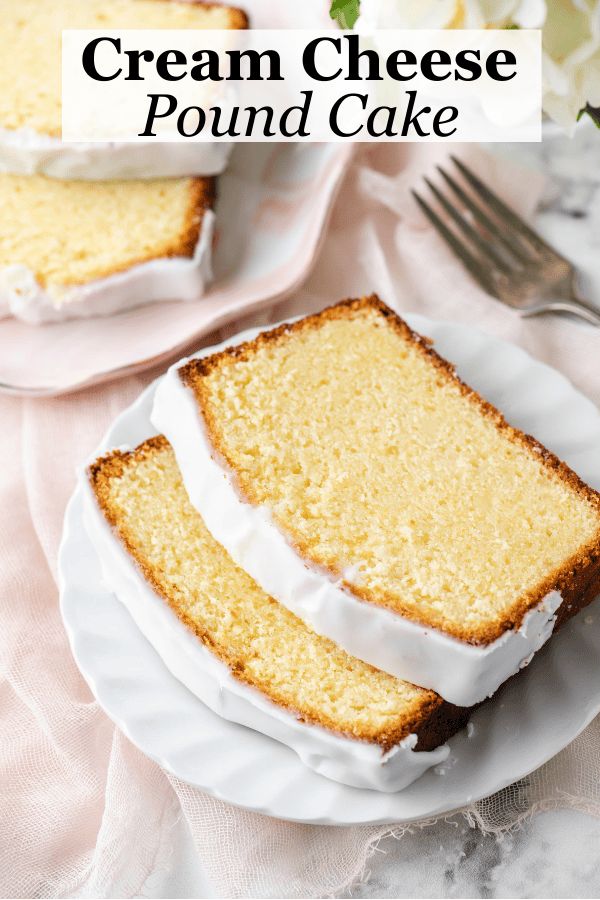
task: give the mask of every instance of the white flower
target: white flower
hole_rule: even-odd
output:
[[[386,28],[444,28],[451,27],[457,14],[457,5],[456,0],[361,0],[360,13],[355,29],[367,31]]]
[[[600,0],[549,0],[547,17],[543,32],[544,60],[544,110],[564,127],[572,130],[579,112],[588,102],[593,106],[600,106]]]
[[[378,28],[501,28],[513,25],[523,28],[542,28],[543,52],[543,106],[546,113],[569,131],[573,129],[580,111],[588,102],[593,106],[600,106],[600,0],[361,0],[360,16],[356,24],[357,30],[368,31]]]
[[[521,27],[538,28],[543,25],[546,14],[546,0],[361,0],[360,15],[355,28],[366,31],[378,28],[471,28],[504,27],[509,24],[516,24]]]

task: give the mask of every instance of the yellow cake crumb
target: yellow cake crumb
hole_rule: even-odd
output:
[[[575,557],[600,543],[600,499],[554,458],[506,425],[497,411],[485,405],[388,310],[373,298],[340,305],[242,348],[189,364],[182,375],[195,391],[213,441],[250,503],[269,508],[276,523],[308,561],[324,567],[339,579],[349,570],[357,573],[349,587],[362,598],[466,640],[485,643],[519,623],[529,605],[540,600],[562,568],[585,563]]]

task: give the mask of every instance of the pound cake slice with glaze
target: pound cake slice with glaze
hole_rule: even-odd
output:
[[[443,742],[467,723],[468,711],[451,706],[435,694],[397,679],[351,657],[326,638],[321,637],[257,586],[216,542],[189,501],[171,446],[163,436],[148,440],[132,452],[115,451],[93,463],[84,482],[86,528],[98,552],[106,582],[124,604],[174,675],[219,715],[269,735],[294,749],[306,765],[333,779],[356,786],[385,791],[400,790],[431,766],[444,760],[449,751]]]
[[[102,182],[64,181],[38,176],[0,174],[0,204],[4,213],[0,237],[0,315],[11,315],[34,324],[80,317],[108,314],[156,300],[195,300],[201,296],[211,273],[211,254],[214,223],[214,179],[192,178]]]
[[[38,0],[0,0],[3,46],[0,63],[0,170],[20,174],[42,174],[65,179],[95,179],[151,178],[193,175],[205,176],[218,174],[225,169],[232,144],[211,142],[147,143],[62,143],[61,72],[61,37],[63,29],[246,29],[249,21],[243,11],[226,5],[188,0]]]
[[[255,340],[170,369],[156,392],[152,421],[173,446],[188,494],[214,536],[263,589],[349,653],[396,676],[434,690],[453,703],[468,707],[484,699],[529,661],[557,627],[600,592],[600,496],[533,439],[509,426],[500,413],[458,379],[452,367],[376,297],[344,302],[321,313],[261,334]]]

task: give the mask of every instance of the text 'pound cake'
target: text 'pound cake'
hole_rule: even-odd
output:
[[[480,702],[530,659],[556,627],[600,593],[600,496],[537,442],[509,426],[498,412],[459,380],[451,366],[376,297],[344,302],[319,314],[260,335],[256,340],[172,368],[156,390],[152,422],[172,444],[190,497],[216,539],[268,593],[351,654],[394,675],[433,690],[462,707]]]
[[[452,706],[433,693],[403,682],[351,657],[327,639],[317,635],[290,611],[264,593],[216,542],[189,501],[172,449],[164,437],[149,439],[133,452],[114,452],[93,463],[84,482],[86,527],[99,555],[106,582],[124,604],[172,673],[208,706],[223,717],[258,730],[292,747],[309,767],[333,779],[360,787],[388,791],[399,790],[446,757],[449,751],[443,742],[465,724],[468,712]]]
[[[93,179],[152,178],[189,175],[216,175],[225,169],[231,144],[214,142],[144,143],[62,143],[61,138],[61,32],[65,29],[245,29],[249,23],[243,11],[223,5],[186,0],[36,0],[0,0],[3,44],[0,59],[0,170],[20,174],[43,174],[64,179]]]
[[[10,315],[34,324],[95,315],[106,315],[147,302],[162,300],[198,300],[211,276],[211,254],[214,225],[214,179],[168,179],[102,182],[64,181],[38,176],[0,175],[0,205],[4,214],[0,231],[0,315]]]

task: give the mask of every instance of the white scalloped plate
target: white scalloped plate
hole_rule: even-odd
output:
[[[68,506],[59,558],[62,613],[76,661],[99,702],[110,717],[140,749],[178,777],[230,803],[281,818],[310,823],[337,824],[407,822],[457,809],[526,776],[571,742],[600,710],[600,599],[570,623],[536,656],[528,671],[510,683],[472,717],[474,729],[470,739],[465,730],[451,739],[451,762],[440,775],[432,769],[401,793],[386,794],[352,788],[328,780],[305,768],[293,751],[269,738],[219,718],[174,679],[121,604],[103,585],[95,552],[83,529],[81,496],[76,492]],[[511,423],[534,435],[567,462],[593,487],[600,488],[600,412],[557,372],[537,362],[520,349],[469,327],[431,321],[414,314],[406,319],[417,330],[432,337],[441,354],[456,364],[460,375],[503,411]],[[134,446],[154,433],[149,419],[155,383],[113,423],[99,451],[122,444]],[[255,336],[257,329],[239,336],[236,341]]]

